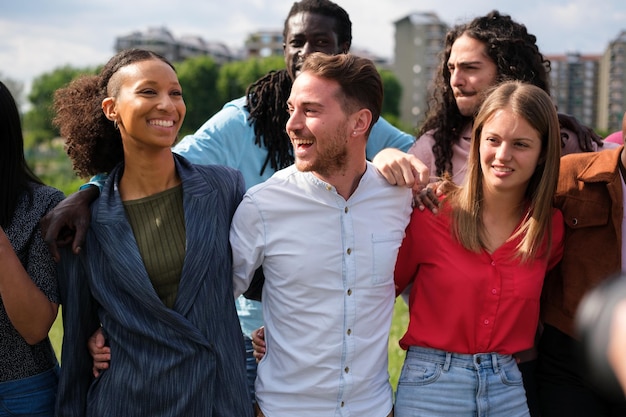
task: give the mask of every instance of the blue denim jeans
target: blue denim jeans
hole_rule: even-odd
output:
[[[528,417],[529,413],[521,374],[512,355],[502,355],[494,353],[470,354],[456,354],[435,349],[411,346],[408,350],[398,384],[394,411],[396,417],[409,417],[418,416],[423,417],[466,416],[489,417]]]
[[[253,405],[256,404],[255,393],[255,383],[257,372],[257,364],[256,360],[253,355],[254,350],[252,344],[252,339],[248,336],[243,334],[246,353],[246,370],[248,382],[248,386],[250,393]]]
[[[17,380],[0,383],[0,417],[11,416],[54,416],[56,395],[58,382],[59,367],[58,365],[49,370],[39,374],[30,377]]]

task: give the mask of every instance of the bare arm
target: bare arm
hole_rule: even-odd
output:
[[[32,280],[22,265],[4,231],[0,227],[0,295],[10,321],[26,342],[32,345],[38,343],[46,337],[57,315],[58,305],[50,301]]]
[[[57,262],[61,259],[58,251],[58,247],[67,245],[71,243],[73,253],[78,254],[84,241],[91,217],[89,205],[99,196],[99,189],[94,186],[90,186],[71,195],[62,201],[42,218],[41,225],[44,240],[48,246],[51,254]]]

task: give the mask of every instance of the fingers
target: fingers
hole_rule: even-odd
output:
[[[105,345],[106,341],[101,327],[92,334],[87,343],[89,352],[92,357],[92,370],[94,377],[99,377],[100,372],[109,368],[111,357],[111,352],[110,347]]]
[[[428,169],[415,156],[406,153],[398,149],[387,148],[379,152],[372,161],[374,165],[388,182],[393,185],[404,186],[411,188],[415,186],[416,181],[420,182],[423,171]]]
[[[60,262],[60,256],[57,245],[57,238],[60,234],[60,230],[57,223],[52,222],[51,217],[53,212],[48,212],[40,221],[42,236],[44,241],[48,247],[50,253],[56,262]]]
[[[93,336],[91,336],[95,338],[95,344],[97,348],[101,349],[105,347],[105,338],[101,328],[99,328]]]
[[[252,340],[253,353],[253,357],[255,358],[257,363],[265,356],[266,350],[265,342],[264,327],[260,327],[252,332],[250,336]]]
[[[107,361],[103,361],[97,362],[94,360],[92,368],[93,375],[97,378],[100,374],[103,371],[109,368],[109,362]]]
[[[438,189],[435,182],[426,188],[422,190],[418,193],[414,194],[413,201],[413,206],[417,208],[421,211],[423,211],[427,208],[436,215],[439,211],[440,200],[437,195]]]

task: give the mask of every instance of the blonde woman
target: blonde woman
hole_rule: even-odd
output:
[[[481,415],[513,417],[529,415],[521,374],[512,354],[530,348],[533,344],[539,316],[539,302],[544,276],[562,257],[563,222],[561,213],[551,207],[559,173],[560,141],[558,117],[550,98],[541,88],[511,80],[492,90],[481,106],[474,123],[467,175],[462,186],[453,188],[444,196],[439,214],[415,209],[399,254],[395,272],[397,294],[412,284],[409,300],[410,319],[408,329],[400,343],[407,353],[397,390],[395,409],[395,417]]]

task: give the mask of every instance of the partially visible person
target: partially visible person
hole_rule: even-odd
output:
[[[54,416],[59,369],[55,353],[48,337],[48,333],[57,316],[59,300],[55,263],[43,240],[39,226],[39,219],[64,198],[63,194],[58,190],[43,184],[27,165],[24,155],[24,144],[19,112],[15,100],[4,83],[0,82],[0,139],[3,149],[0,155],[0,416]]]
[[[290,116],[286,126],[294,149],[295,165],[277,172],[269,180],[248,190],[234,217],[231,232],[235,286],[239,293],[247,288],[257,268],[262,267],[265,275],[262,304],[268,353],[259,363],[256,384],[258,416],[279,417],[369,416],[374,417],[392,416],[392,393],[388,371],[388,339],[394,303],[393,271],[396,257],[411,212],[411,192],[407,188],[391,186],[366,158],[366,145],[374,124],[380,116],[383,90],[381,79],[372,61],[348,54],[330,55],[315,53],[307,58],[294,82],[287,104]]]
[[[241,170],[247,189],[268,179],[277,171],[293,164],[294,158],[291,143],[284,127],[289,117],[285,106],[292,83],[306,57],[313,52],[321,52],[332,55],[349,52],[352,39],[352,25],[348,13],[336,3],[328,0],[302,0],[293,3],[284,22],[284,46],[285,69],[271,72],[249,86],[245,96],[228,103],[193,134],[185,137],[174,147],[174,151],[194,163],[203,164],[222,164]],[[61,230],[76,231],[72,245],[75,250],[81,246],[89,218],[87,205],[97,194],[97,188],[91,188],[68,197],[67,202],[45,218],[43,224],[52,252],[56,254],[56,242]],[[383,148],[396,148],[406,152],[414,141],[414,137],[395,128],[381,117],[374,125],[366,146],[366,155],[370,160]],[[248,371],[251,393],[256,375],[256,365],[253,356],[249,333],[263,324],[260,302],[240,297],[235,301],[248,352]],[[96,354],[104,361],[110,359],[110,352],[104,345],[104,340],[100,337],[97,342],[100,348]],[[428,175],[422,165],[415,174],[425,182]],[[100,362],[105,368],[107,362]]]
[[[616,307],[613,314],[607,351],[607,356],[624,394],[626,397],[626,355],[624,354],[626,351],[626,300],[622,300]]]
[[[395,271],[396,290],[399,295],[412,283],[409,299],[409,326],[399,344],[407,351],[396,394],[395,416],[458,416],[481,415],[509,417],[530,415],[521,374],[513,354],[533,347],[539,315],[539,301],[545,273],[557,264],[562,254],[563,223],[561,213],[551,207],[558,177],[560,152],[559,123],[550,96],[538,87],[517,81],[503,82],[489,94],[478,112],[473,127],[467,174],[461,187],[453,186],[442,200],[440,214],[415,209],[398,255]]]
[[[100,196],[91,206],[91,221],[80,256],[62,255],[59,275],[64,331],[57,414],[64,416],[252,416],[253,411],[246,384],[244,345],[233,301],[232,262],[228,239],[231,220],[244,192],[244,184],[240,173],[228,167],[194,165],[171,151],[186,112],[181,89],[174,67],[163,57],[150,51],[130,49],[119,52],[108,61],[98,75],[80,77],[54,94],[55,122],[66,140],[67,150],[76,172],[83,177],[101,172],[110,172]],[[92,375],[92,359],[85,345],[89,337],[101,326],[115,360],[95,380]]]
[[[585,294],[577,309],[575,317],[575,336],[580,342],[582,363],[584,367],[585,381],[605,397],[620,400],[624,399],[626,391],[626,334],[626,274],[620,273],[603,281]]]
[[[614,143],[620,145],[624,144],[624,138],[623,133],[620,129],[620,131],[616,131],[608,135],[604,140],[605,143]],[[624,117],[626,117],[626,113],[625,111]]]
[[[571,416],[626,416],[626,401],[608,397],[590,382],[589,375],[579,354],[583,346],[575,330],[575,318],[581,301],[585,295],[612,276],[621,272],[626,272],[626,248],[623,244],[625,235],[624,216],[626,167],[626,154],[623,147],[596,153],[573,154],[562,157],[560,176],[554,205],[563,212],[565,223],[565,251],[561,264],[546,277],[541,304],[543,331],[539,344],[539,357],[537,372],[542,417]],[[626,113],[621,127],[626,135]]]

